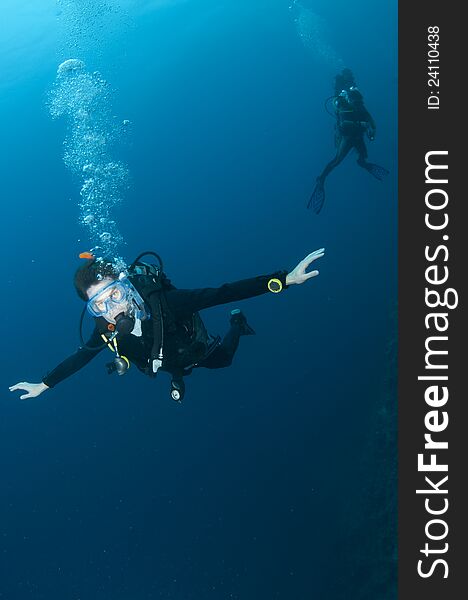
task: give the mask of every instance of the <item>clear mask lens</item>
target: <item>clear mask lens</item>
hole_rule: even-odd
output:
[[[118,305],[123,304],[127,299],[130,291],[123,281],[116,281],[111,283],[90,299],[87,304],[87,308],[91,315],[95,317],[102,316],[111,311]]]

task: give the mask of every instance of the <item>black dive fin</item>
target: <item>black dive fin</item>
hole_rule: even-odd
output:
[[[231,325],[238,325],[240,328],[240,335],[255,335],[256,333],[251,326],[247,323],[247,319],[240,309],[234,309],[231,311],[231,315],[230,319]]]
[[[385,177],[389,175],[389,171],[383,167],[376,164],[370,163],[365,168],[377,179],[381,181],[384,180]]]
[[[317,179],[317,183],[311,196],[307,206],[308,209],[312,208],[316,214],[319,214],[323,206],[325,198],[324,186],[322,181],[319,179]]]

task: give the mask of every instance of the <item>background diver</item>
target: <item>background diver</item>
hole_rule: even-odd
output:
[[[340,164],[352,148],[356,149],[358,155],[357,164],[381,181],[389,172],[384,168],[376,164],[367,162],[367,150],[364,138],[365,132],[370,141],[375,140],[376,126],[374,120],[364,105],[363,96],[356,86],[353,74],[350,69],[344,69],[335,78],[335,95],[331,97],[336,117],[335,134],[336,155],[327,165],[316,181],[316,185],[308,204],[307,208],[312,208],[318,214],[322,208],[325,198],[324,184],[326,178],[334,168]]]
[[[110,260],[96,258],[87,252],[79,256],[87,261],[75,273],[74,282],[77,293],[86,303],[80,322],[81,347],[45,376],[40,383],[21,382],[10,387],[10,391],[20,390],[25,392],[20,399],[36,397],[81,369],[106,347],[113,351],[114,360],[107,365],[108,373],[116,372],[122,376],[133,363],[148,376],[154,377],[159,370],[172,374],[171,397],[177,401],[182,400],[185,389],[183,377],[191,373],[196,366],[214,369],[230,366],[242,335],[255,334],[240,309],[231,310],[230,319],[231,327],[223,340],[209,335],[198,313],[200,310],[261,295],[269,291],[275,294],[294,284],[301,284],[320,273],[316,270],[306,272],[309,266],[324,255],[324,248],[307,255],[290,273],[284,271],[225,284],[218,288],[176,289],[164,273],[161,259],[153,252],[144,252],[123,272]],[[90,338],[85,344],[82,333],[83,319],[86,311],[94,318],[95,326]],[[142,257],[150,253],[158,259],[159,266],[141,261]]]

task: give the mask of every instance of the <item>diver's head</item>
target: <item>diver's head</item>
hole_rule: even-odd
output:
[[[354,82],[354,76],[352,72],[349,68],[343,68],[341,72],[341,75],[343,79],[350,82]]]
[[[105,258],[97,258],[88,253],[82,253],[81,257],[86,257],[86,262],[77,269],[74,276],[74,286],[79,296],[82,300],[87,302],[89,300],[88,289],[95,284],[99,284],[104,280],[117,280],[121,271],[111,259]]]
[[[355,81],[354,76],[351,70],[347,68],[343,68],[341,72],[335,76],[335,92],[338,94],[342,89],[348,90],[355,85]]]
[[[74,282],[75,288],[80,298],[87,302],[88,312],[94,317],[103,317],[110,323],[114,324],[123,316],[129,316],[133,312],[130,292],[132,287],[126,278],[125,273],[121,272],[110,259],[89,257],[85,265],[81,266],[75,273]]]
[[[103,317],[108,322],[116,325],[116,331],[123,334],[130,333],[134,328],[136,319],[143,321],[150,316],[143,299],[128,277],[127,269],[122,261],[118,263],[108,259],[94,257],[88,253],[82,253],[81,258],[87,258],[87,262],[75,272],[74,283],[78,294],[87,304],[87,311],[95,318]]]
[[[87,252],[80,256],[88,259],[85,265],[80,267],[75,273],[74,282],[78,294],[87,304],[86,308],[89,314],[96,318],[102,317],[110,323],[114,324],[117,332],[123,334],[131,333],[137,319],[143,321],[150,316],[143,299],[128,277],[126,267],[122,262],[118,263],[108,259],[94,257]]]
[[[107,277],[91,285],[87,290],[87,298],[88,296],[87,308],[88,312],[94,317],[102,317],[110,323],[116,324],[123,317],[132,317],[131,288],[129,282],[125,280],[125,276],[118,279]],[[132,324],[130,331],[134,328]],[[122,333],[127,333],[127,331],[122,331]]]

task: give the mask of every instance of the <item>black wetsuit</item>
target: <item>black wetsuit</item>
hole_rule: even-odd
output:
[[[319,178],[322,185],[331,171],[340,164],[352,148],[355,148],[358,154],[357,162],[362,167],[368,170],[371,166],[366,160],[368,156],[364,136],[368,128],[375,131],[375,124],[370,114],[365,107],[360,93],[356,89],[353,96],[353,92],[348,92],[349,96],[349,101],[346,97],[338,96],[334,102],[337,117],[336,134],[336,143],[337,151],[335,156],[326,166]]]
[[[183,324],[190,320],[193,314],[204,309],[261,295],[268,292],[267,282],[272,278],[278,278],[286,289],[286,271],[280,271],[272,274],[225,284],[217,288],[206,288],[190,290],[178,289],[169,289],[164,292],[167,304],[175,322]],[[105,347],[100,335],[105,329],[106,320],[95,318],[96,326],[87,344],[90,348],[82,347],[56,367],[43,378],[43,382],[49,387],[53,387],[89,363]],[[136,336],[131,334],[119,336],[118,341],[119,352],[126,357],[142,371],[147,371],[153,344],[153,328],[152,319],[142,321],[142,336]],[[206,359],[200,362],[196,366],[216,369],[229,366],[237,349],[241,333],[239,327],[233,324],[223,340]],[[164,368],[164,362],[173,360],[177,350],[169,332],[165,336],[165,358],[163,362],[163,370],[170,370]]]

